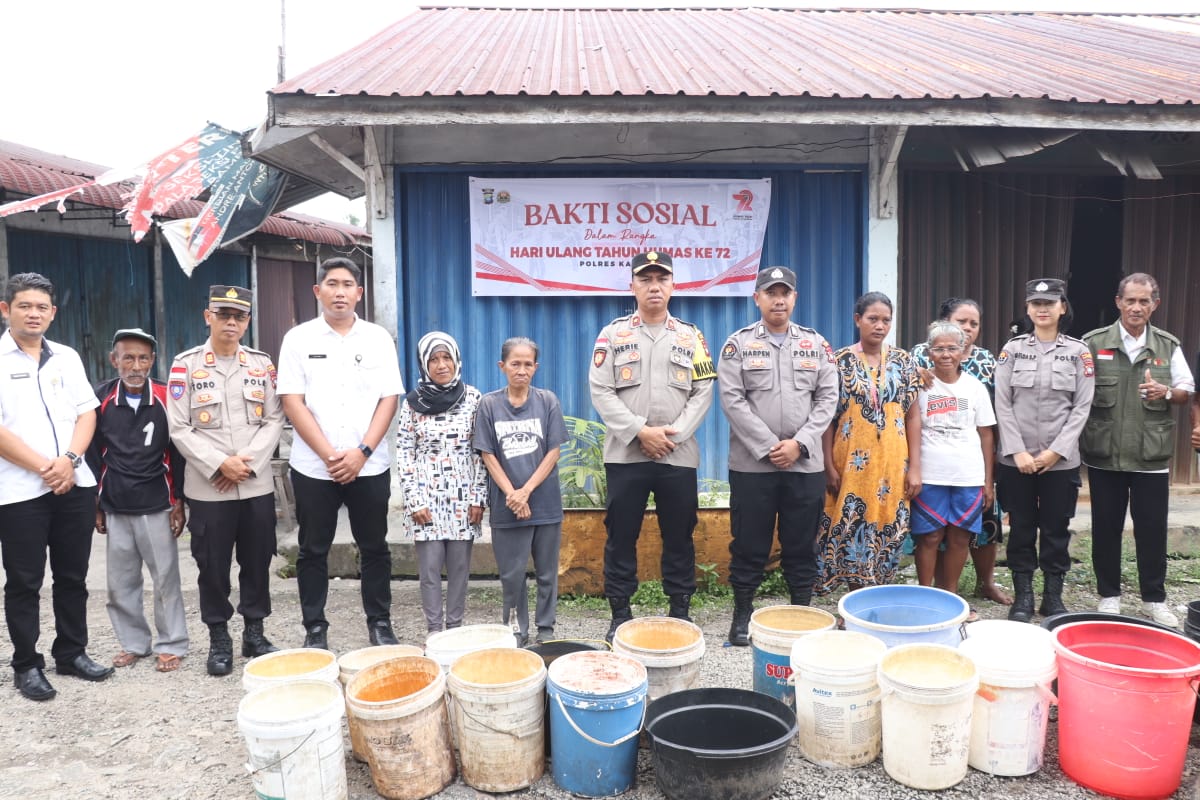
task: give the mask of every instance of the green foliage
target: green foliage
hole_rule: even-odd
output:
[[[732,596],[732,588],[727,584],[723,582],[715,564],[697,564],[698,577],[697,582],[697,595],[709,598],[726,598]]]
[[[728,507],[730,494],[730,484],[726,481],[708,478],[699,480],[699,506],[703,508]]]
[[[636,606],[646,606],[663,607],[667,606],[669,601],[662,588],[661,581],[656,579],[641,582],[637,590],[631,598],[631,603]]]
[[[558,466],[560,486],[564,507],[573,508],[604,508],[607,497],[607,489],[603,455],[603,449],[606,427],[600,422],[569,416],[565,418],[569,440],[562,448]]]
[[[785,579],[781,568],[777,568],[767,572],[764,581],[760,584],[758,592],[759,596],[769,596],[790,597],[790,590]]]

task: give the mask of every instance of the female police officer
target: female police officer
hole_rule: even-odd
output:
[[[1011,515],[1007,555],[1016,594],[1008,619],[1029,622],[1033,615],[1033,571],[1040,565],[1045,581],[1039,614],[1048,616],[1066,611],[1061,598],[1063,578],[1070,565],[1068,524],[1074,513],[1080,484],[1078,440],[1087,418],[1094,390],[1094,365],[1087,344],[1061,333],[1070,326],[1071,316],[1063,281],[1049,278],[1029,281],[1026,288],[1027,332],[1008,341],[996,361],[996,409],[1001,445],[997,475],[1003,506]]]

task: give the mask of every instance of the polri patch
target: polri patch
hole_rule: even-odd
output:
[[[169,390],[171,397],[175,400],[181,399],[185,390],[185,384],[180,381],[171,381],[169,384]]]
[[[1087,377],[1093,377],[1095,373],[1095,366],[1090,352],[1086,351],[1080,354],[1079,359],[1083,366],[1084,376]]]
[[[1003,364],[1008,362],[1010,355],[1007,350],[1002,350],[997,357],[997,364]]]
[[[731,358],[737,354],[737,347],[733,340],[728,340],[722,350],[720,358],[725,359]]]

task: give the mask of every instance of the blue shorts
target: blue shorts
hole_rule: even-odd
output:
[[[984,487],[967,487],[932,485],[926,484],[911,504],[911,534],[916,535],[931,533],[949,526],[955,526],[976,535],[981,534],[984,505]]]

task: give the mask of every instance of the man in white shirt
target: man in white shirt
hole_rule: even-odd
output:
[[[390,622],[391,557],[386,540],[392,457],[388,436],[403,388],[394,341],[384,328],[356,317],[355,308],[363,295],[360,267],[347,258],[332,258],[319,265],[314,294],[321,307],[321,315],[288,331],[281,345],[278,389],[285,412],[295,428],[290,464],[299,530],[297,581],[306,636],[304,646],[328,649],[328,623],[324,612],[328,586],[327,556],[334,536],[340,506],[347,506],[352,534],[360,552],[361,596],[372,645],[397,644]]]
[[[87,592],[86,581],[95,515],[96,479],[82,458],[95,431],[97,402],[77,352],[66,346],[46,339],[44,335],[55,316],[54,286],[38,273],[20,273],[9,278],[0,310],[9,326],[0,339],[0,543],[7,580],[4,588],[6,621],[14,650],[12,661],[16,688],[29,700],[49,700],[57,694],[44,675],[45,659],[36,647],[40,632],[40,594],[48,552],[52,569],[56,635],[51,651],[58,673],[96,682],[107,678],[114,670],[98,665],[85,652],[88,639],[86,615]]]
[[[1165,601],[1167,518],[1169,502],[1169,461],[1175,446],[1173,406],[1187,404],[1195,388],[1192,374],[1177,338],[1149,323],[1161,300],[1156,279],[1145,273],[1134,273],[1121,280],[1115,301],[1121,318],[1112,325],[1089,332],[1084,337],[1095,363],[1095,395],[1080,443],[1083,460],[1087,466],[1092,510],[1092,558],[1102,612],[1120,613],[1120,567],[1122,536],[1127,507],[1133,520],[1139,586],[1144,613],[1159,623],[1177,628],[1178,620]]]

